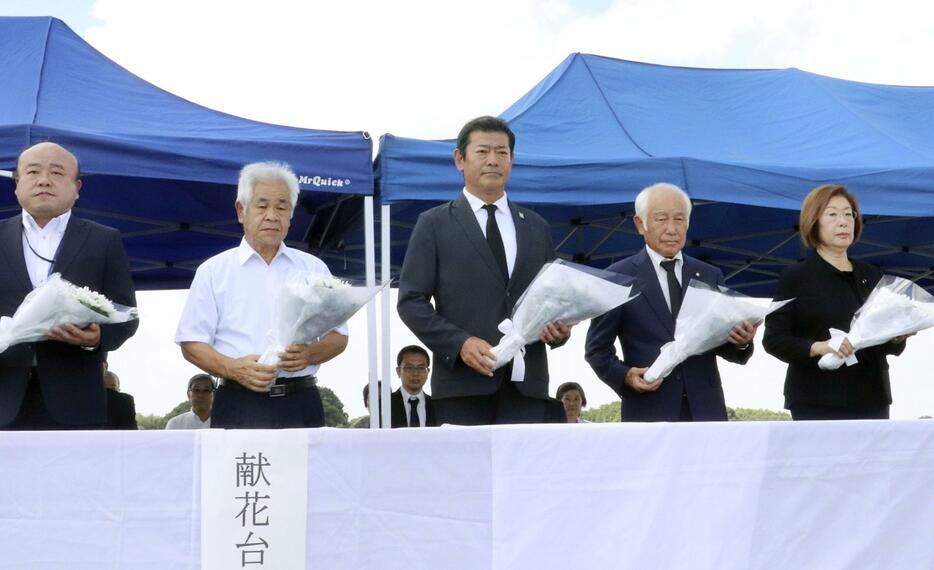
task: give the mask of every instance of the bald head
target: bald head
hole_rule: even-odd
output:
[[[118,375],[111,371],[106,371],[103,375],[103,379],[105,388],[113,390],[119,393],[120,389],[120,383]]]
[[[63,214],[71,209],[78,197],[81,185],[78,160],[74,155],[60,145],[48,141],[34,145],[22,152],[17,160],[15,173],[16,185],[15,194],[21,207],[30,214],[40,227],[44,227],[50,220]]]
[[[18,178],[22,174],[21,166],[25,166],[24,157],[27,161],[38,153],[52,152],[57,154],[62,159],[61,166],[74,173],[74,180],[79,177],[80,166],[77,157],[72,153],[59,144],[51,142],[42,142],[34,145],[22,151],[17,160],[14,173],[14,177]]]

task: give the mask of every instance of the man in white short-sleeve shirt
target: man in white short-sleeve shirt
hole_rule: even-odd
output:
[[[200,372],[189,379],[188,384],[187,394],[191,409],[168,420],[165,429],[206,429],[211,427],[211,416],[215,387],[211,376]]]
[[[319,273],[322,277],[331,277],[326,264],[314,256],[285,246],[284,242],[298,195],[298,179],[286,164],[264,162],[247,165],[241,170],[235,207],[245,235],[239,246],[221,253],[205,261],[196,272],[175,338],[185,358],[206,372],[219,378],[212,414],[212,428],[263,428],[320,427],[324,425],[324,414],[315,376],[320,365],[343,352],[347,343],[346,324],[322,336],[317,342],[290,345],[280,354],[278,368],[257,362],[267,343],[267,334],[272,325],[274,299],[289,274]]]

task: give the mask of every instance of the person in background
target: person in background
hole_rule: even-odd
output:
[[[167,423],[164,429],[205,429],[211,427],[211,416],[215,390],[213,378],[207,374],[199,373],[190,378],[188,383],[187,396],[191,406],[190,410],[172,418]]]
[[[391,428],[437,426],[433,402],[431,396],[424,392],[423,388],[427,380],[430,369],[430,356],[424,348],[416,345],[411,345],[403,348],[398,352],[396,372],[402,383],[401,387],[391,394]]]
[[[136,416],[134,396],[120,392],[120,381],[118,375],[108,369],[103,372],[103,382],[106,389],[107,401],[107,416],[106,429],[125,429],[134,430],[138,429]]]
[[[836,351],[829,346],[829,328],[847,331],[855,312],[860,308],[883,275],[878,268],[849,256],[848,249],[859,239],[863,226],[857,200],[843,185],[827,184],[813,189],[804,200],[800,213],[799,232],[802,241],[814,254],[784,270],[779,277],[775,299],[792,301],[766,318],[763,345],[767,352],[788,364],[784,389],[785,407],[790,410],[793,420],[862,419],[887,419],[892,399],[886,355],[899,355],[905,347],[905,338],[901,337],[885,344],[856,351],[859,363],[834,370],[821,370],[817,364],[821,356],[833,352],[844,358],[853,354],[853,347],[846,338]]]
[[[564,408],[567,423],[590,423],[580,417],[582,410],[587,404],[583,388],[577,382],[565,382],[558,387],[556,394],[556,399],[562,403]]]

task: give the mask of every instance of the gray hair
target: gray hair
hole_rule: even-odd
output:
[[[237,194],[237,201],[243,207],[244,213],[248,211],[249,204],[252,198],[253,191],[257,183],[284,183],[289,191],[291,204],[293,212],[297,202],[299,192],[298,179],[289,165],[285,163],[271,161],[252,163],[244,166],[240,172]]]
[[[650,185],[639,192],[635,200],[635,208],[636,214],[643,222],[647,229],[649,222],[648,213],[651,196],[659,191],[665,190],[674,192],[680,195],[685,202],[687,219],[689,225],[692,206],[690,198],[687,193],[675,184],[661,182]]]

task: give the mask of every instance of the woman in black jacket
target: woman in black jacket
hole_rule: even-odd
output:
[[[891,393],[886,354],[900,354],[904,347],[904,337],[885,344],[856,351],[858,364],[829,371],[818,368],[819,357],[832,352],[846,358],[854,352],[847,338],[836,352],[828,344],[830,328],[848,331],[853,315],[861,306],[882,276],[879,268],[848,257],[847,250],[860,236],[862,224],[857,201],[842,185],[823,185],[812,190],[805,199],[800,214],[799,232],[805,245],[817,253],[783,271],[778,282],[776,300],[795,299],[766,318],[763,345],[766,351],[788,364],[784,391],[786,408],[790,410],[794,420],[851,419],[888,419]]]

